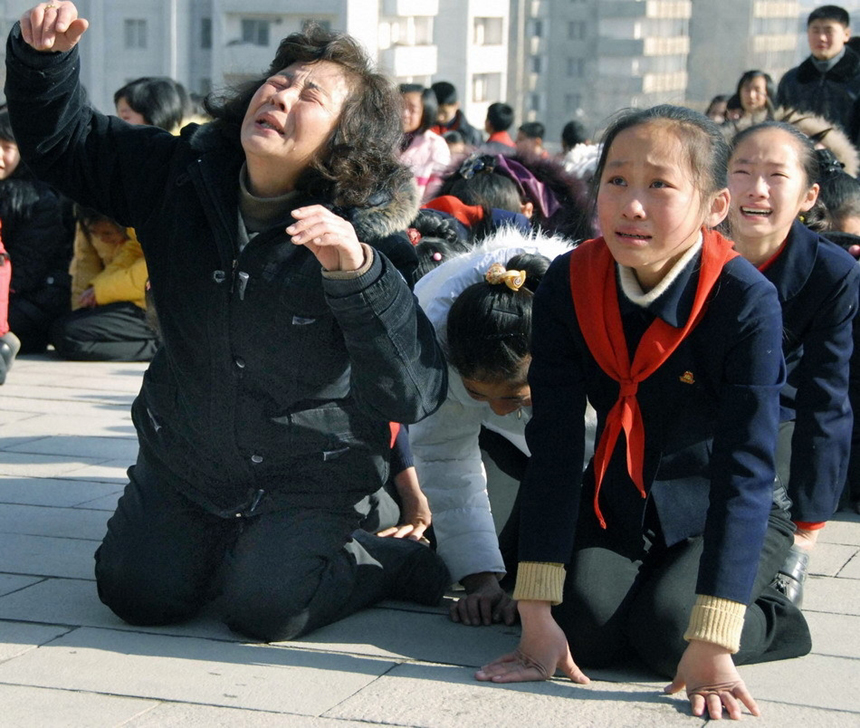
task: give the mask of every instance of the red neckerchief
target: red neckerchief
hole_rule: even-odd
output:
[[[732,247],[732,243],[715,231],[704,230],[699,279],[690,316],[683,328],[676,328],[658,318],[653,321],[641,338],[631,365],[619,308],[616,284],[615,262],[603,237],[583,242],[570,255],[570,273],[571,289],[578,323],[590,352],[603,371],[620,384],[618,399],[608,414],[594,457],[595,484],[594,510],[602,528],[607,527],[599,507],[598,498],[602,481],[621,430],[625,432],[627,471],[642,497],[646,496],[642,474],[645,448],[643,421],[636,396],[639,383],[646,379],[663,364],[698,323],[705,311],[709,295],[725,264],[739,254]]]
[[[484,209],[480,206],[474,206],[465,204],[458,198],[452,195],[446,195],[432,199],[422,206],[424,209],[432,209],[444,212],[454,217],[460,222],[466,226],[471,227],[482,220],[484,216]]]

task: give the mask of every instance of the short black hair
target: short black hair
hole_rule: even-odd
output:
[[[187,92],[182,84],[168,77],[141,77],[126,84],[114,93],[114,105],[123,98],[132,110],[142,115],[147,125],[155,126],[171,132],[180,125],[187,112],[189,104]]]
[[[545,124],[535,121],[533,122],[524,122],[518,129],[518,131],[523,133],[527,138],[534,139],[543,139],[545,136]]]
[[[817,20],[832,20],[837,22],[846,28],[850,26],[850,18],[849,14],[844,8],[834,5],[825,5],[814,9],[809,15],[807,19],[807,27]]]
[[[521,270],[526,272],[525,282],[517,292],[502,284],[491,284],[484,280],[469,286],[459,295],[450,308],[446,323],[446,352],[449,364],[462,377],[479,381],[524,382],[530,349],[533,294],[550,265],[550,259],[537,254],[521,253],[511,258],[505,265],[506,270]]]
[[[454,104],[458,102],[458,97],[456,89],[450,82],[444,81],[439,81],[434,83],[433,83],[431,87],[436,96],[438,105]]]
[[[566,148],[571,149],[575,146],[586,142],[588,138],[587,133],[583,124],[576,120],[571,120],[564,125],[561,136],[563,144]]]
[[[502,102],[496,102],[489,105],[487,112],[486,120],[495,131],[499,132],[508,130],[514,122],[514,109],[509,105]]]

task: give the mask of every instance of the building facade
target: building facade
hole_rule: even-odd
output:
[[[518,119],[542,121],[546,126],[548,142],[557,142],[564,124],[573,118],[580,121],[594,135],[613,113],[624,107],[644,107],[659,103],[684,104],[688,79],[687,61],[690,50],[689,28],[693,2],[686,0],[511,0],[512,53],[518,54],[511,76],[512,96],[515,100]]]
[[[796,64],[799,41],[798,31],[802,12],[800,2],[785,0],[733,0],[733,2],[694,2],[690,25],[691,47],[687,96],[689,104],[698,108],[704,108],[712,97],[718,94],[734,94],[739,77],[746,71],[757,69],[770,74],[776,84],[787,70]],[[807,55],[808,51],[804,32],[803,47]]]
[[[398,82],[430,83],[437,71],[437,49],[434,43],[435,22],[439,9],[439,0],[251,0],[76,0],[79,12],[92,23],[81,46],[82,78],[94,106],[109,113],[113,111],[113,92],[139,76],[169,76],[183,83],[190,92],[203,94],[259,75],[267,69],[282,38],[314,22],[332,30],[345,31],[360,40],[378,64]],[[7,29],[34,1],[7,0],[3,5],[5,25]]]

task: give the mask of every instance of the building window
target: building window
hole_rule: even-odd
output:
[[[566,113],[571,114],[576,112],[582,105],[581,93],[565,94],[565,107]]]
[[[581,21],[572,21],[568,23],[568,40],[581,40],[586,38],[586,23]]]
[[[124,29],[125,47],[129,49],[143,49],[147,48],[147,21],[144,19],[124,19]]]
[[[532,35],[539,38],[543,36],[543,21],[540,19],[536,19],[532,21]]]
[[[533,93],[529,95],[529,110],[537,112],[541,111],[542,107],[541,98],[541,94]]]
[[[580,78],[585,75],[585,58],[567,58],[567,76]]]
[[[474,74],[472,81],[472,100],[475,102],[494,102],[500,100],[501,96],[501,74],[497,73],[489,73],[485,74]]]
[[[532,72],[538,74],[542,73],[543,69],[543,56],[531,56],[531,68]]]
[[[201,35],[200,36],[200,47],[203,49],[212,49],[212,18],[202,18],[200,28]]]
[[[268,20],[243,18],[241,21],[241,42],[259,46],[269,46],[269,36],[270,24]]]
[[[501,45],[503,41],[503,19],[500,17],[476,17],[474,20],[474,28],[473,41],[475,45],[483,46],[486,45]]]

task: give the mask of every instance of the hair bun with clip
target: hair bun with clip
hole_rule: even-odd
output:
[[[503,264],[499,263],[495,263],[486,271],[485,278],[489,284],[494,285],[504,283],[507,287],[513,291],[517,291],[524,285],[526,278],[526,271],[518,270],[507,270]]]

